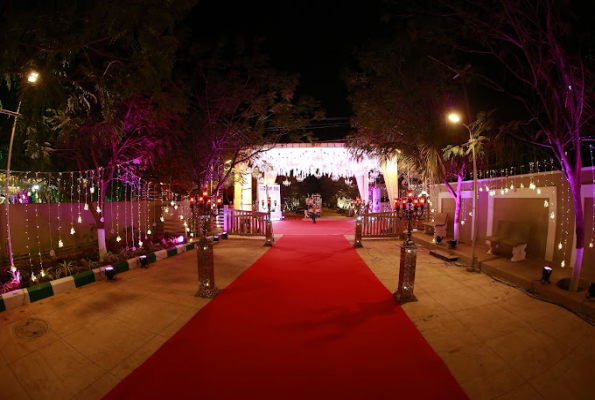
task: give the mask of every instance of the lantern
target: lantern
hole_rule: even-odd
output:
[[[216,203],[217,207],[221,207],[222,205],[222,196],[220,195],[219,194],[216,198]]]

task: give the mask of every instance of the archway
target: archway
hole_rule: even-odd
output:
[[[256,171],[264,174],[264,183],[273,184],[278,176],[294,176],[299,180],[311,175],[318,177],[327,176],[333,179],[344,179],[355,177],[361,199],[369,200],[368,191],[370,176],[382,172],[390,199],[397,197],[398,189],[398,171],[396,158],[385,162],[380,162],[377,158],[364,156],[358,159],[351,154],[344,143],[291,143],[271,146],[251,159],[250,164],[246,163],[239,168],[241,174],[250,174]],[[234,204],[239,204],[241,210],[252,210],[252,200],[251,179],[243,179],[244,183],[237,183],[234,192]]]

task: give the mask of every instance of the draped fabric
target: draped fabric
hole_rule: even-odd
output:
[[[368,196],[368,192],[369,180],[368,173],[366,170],[366,173],[362,175],[357,175],[355,176],[358,187],[360,199],[365,200],[366,200],[366,204],[369,200]]]
[[[381,169],[387,189],[390,202],[392,207],[394,204],[394,199],[398,197],[398,178],[399,176],[398,171],[397,160],[397,156],[394,156],[388,160],[381,162],[380,165]]]
[[[252,177],[250,173],[246,173],[247,167],[248,167],[247,163],[240,163],[236,168],[242,175],[245,183],[237,182],[234,185],[234,208],[241,210],[252,211]]]
[[[274,171],[267,171],[266,173],[265,171],[265,176],[264,183],[267,185],[274,185],[277,177],[277,173]]]

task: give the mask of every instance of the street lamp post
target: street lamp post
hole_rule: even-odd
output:
[[[21,106],[22,98],[25,91],[19,96],[18,104],[16,113],[4,110],[1,110],[2,113],[10,115],[14,117],[14,119],[9,146],[7,161],[5,181],[5,200],[7,239],[7,251],[9,258],[11,268],[14,266],[11,237],[10,222],[9,204],[10,202],[9,198],[10,194],[9,190],[10,188],[10,168],[11,164],[12,150],[17,123]],[[31,72],[28,77],[28,82],[33,83],[37,82],[38,74],[35,72]]]
[[[467,270],[471,272],[479,272],[475,255],[477,232],[477,222],[476,218],[477,210],[478,188],[477,176],[476,155],[473,134],[471,128],[467,124],[460,122],[460,117],[456,114],[450,114],[449,119],[454,122],[459,122],[469,131],[469,144],[471,147],[472,152],[473,174],[473,188],[474,192],[472,204],[472,232],[471,261],[471,265]]]

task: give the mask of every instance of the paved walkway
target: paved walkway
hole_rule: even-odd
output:
[[[12,310],[0,313],[0,399],[99,399],[145,360],[210,300],[193,297],[197,290],[196,253],[189,251],[153,264],[146,270],[136,269],[117,275],[117,282],[98,282]],[[448,264],[429,255],[427,250],[419,249],[415,291],[418,302],[405,304],[403,308],[433,348],[443,359],[471,399],[591,399],[595,389],[595,382],[592,378],[595,361],[595,327],[559,306],[537,300],[517,289],[496,282],[484,274],[469,273],[463,268]],[[216,285],[223,289],[266,251],[263,239],[228,239],[215,245]],[[391,291],[397,288],[399,258],[398,241],[370,241],[357,251],[382,283]],[[34,339],[19,337],[24,321],[38,319],[48,324],[48,331]]]

